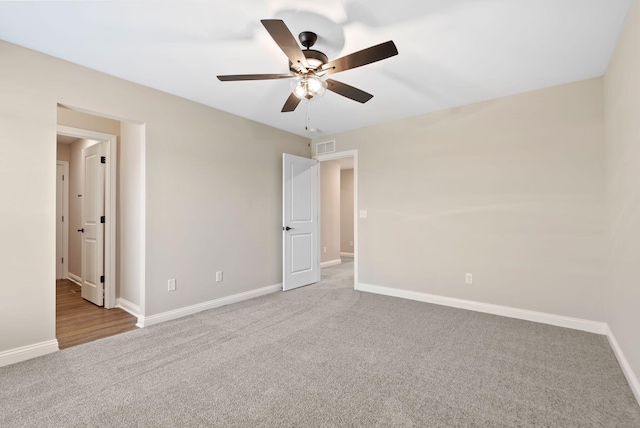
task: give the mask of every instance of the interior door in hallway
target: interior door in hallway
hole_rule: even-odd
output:
[[[81,294],[83,298],[99,306],[103,306],[104,290],[103,278],[104,272],[104,225],[101,221],[104,211],[105,165],[102,161],[104,154],[104,143],[98,143],[83,149],[83,159],[84,168],[82,203],[82,228],[79,230],[82,234],[81,256],[82,260],[82,287]]]
[[[283,153],[283,287],[284,291],[320,281],[319,242],[319,168],[318,161]]]

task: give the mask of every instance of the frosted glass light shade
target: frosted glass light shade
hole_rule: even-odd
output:
[[[326,92],[327,82],[314,75],[310,74],[296,78],[291,85],[292,91],[295,96],[301,99],[314,100],[320,98]]]

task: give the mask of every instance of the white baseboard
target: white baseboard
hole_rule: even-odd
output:
[[[116,307],[121,309],[136,317],[140,317],[140,307],[122,298],[117,298],[116,301]]]
[[[624,354],[613,334],[609,326],[607,326],[607,337],[616,357],[629,384],[631,389],[634,394],[639,405],[640,403],[640,382],[638,378],[635,374]]]
[[[48,341],[34,344],[22,347],[0,352],[0,367],[16,363],[48,354],[55,352],[59,350],[58,341],[56,339]]]
[[[321,262],[320,265],[321,268],[333,266],[341,264],[341,260],[340,259],[337,259],[328,261],[324,262]]]
[[[429,303],[458,308],[497,315],[536,322],[594,333],[605,335],[607,332],[607,324],[603,322],[599,322],[533,311],[490,304],[442,296],[386,287],[360,283],[355,285],[356,290],[419,301]]]
[[[352,258],[354,257],[354,253],[342,252],[339,254],[343,257],[348,257]]]
[[[75,283],[79,285],[81,285],[82,279],[78,276],[70,272],[69,271],[68,278],[68,279]]]
[[[229,296],[190,306],[149,316],[138,315],[137,327],[146,327],[166,321],[179,318],[206,310],[215,308],[258,297],[282,290],[282,284],[280,283]]]

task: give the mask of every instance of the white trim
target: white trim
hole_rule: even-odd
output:
[[[122,298],[117,298],[116,301],[116,308],[119,308],[123,310],[136,317],[140,317],[140,307]]]
[[[117,200],[116,196],[117,182],[117,136],[109,134],[66,126],[57,125],[57,134],[62,135],[99,141],[104,142],[106,146],[107,160],[107,167],[105,171],[105,211],[106,219],[104,231],[105,235],[104,246],[105,263],[104,268],[105,281],[104,286],[105,295],[104,304],[104,308],[112,308],[116,306],[116,251],[117,245],[116,238]]]
[[[325,262],[321,262],[320,265],[321,268],[328,267],[332,266],[339,265],[342,263],[341,259],[336,259],[334,260],[327,261]]]
[[[55,352],[59,350],[58,341],[55,339],[48,341],[42,342],[22,347],[0,352],[0,367],[5,366],[27,360],[38,357]]]
[[[154,315],[148,316],[138,316],[138,321],[136,325],[141,328],[193,314],[203,311],[239,302],[279,291],[283,288],[281,283],[236,294],[213,300]]]
[[[114,308],[116,305],[116,269],[117,257],[116,253],[117,243],[117,238],[116,234],[117,226],[117,162],[118,155],[117,144],[117,137],[113,135],[112,139],[106,142],[107,148],[107,167],[105,173],[105,183],[109,183],[105,188],[105,214],[107,215],[104,232],[105,240],[105,245],[104,249],[105,259],[104,269],[105,275],[105,286],[109,283],[109,287],[105,289],[104,300],[104,308]]]
[[[340,252],[340,256],[343,257],[348,257],[352,258],[354,257],[354,253],[342,252]]]
[[[574,329],[604,335],[607,327],[606,323],[540,312],[521,309],[472,301],[405,290],[387,287],[365,284],[357,284],[356,289],[362,291],[407,299],[440,305],[486,313],[562,327]]]
[[[139,276],[140,310],[139,312],[141,316],[145,316],[146,306],[146,209],[147,205],[146,190],[146,125],[141,125],[141,139],[140,143],[142,144],[141,150],[142,150],[140,170],[140,197],[143,202],[140,205],[139,213],[140,235],[140,257]]]
[[[82,279],[78,276],[70,272],[68,274],[68,279],[73,282],[77,284],[77,285],[81,285],[81,283]]]
[[[62,279],[67,278],[69,273],[68,270],[69,257],[68,253],[69,247],[69,178],[69,161],[56,160],[56,165],[62,166],[64,171],[63,194],[63,213],[64,221],[62,227],[62,244],[63,248],[62,255],[64,262],[62,264]]]
[[[640,403],[640,382],[638,378],[635,374],[618,343],[613,334],[609,326],[607,324],[606,330],[606,334],[610,344],[626,378],[632,391],[634,394],[639,405]]]
[[[336,152],[330,154],[318,155],[312,157],[320,162],[324,161],[344,158],[353,157],[354,161],[353,193],[354,197],[354,210],[353,214],[354,218],[354,251],[353,255],[354,261],[354,289],[357,289],[359,282],[359,215],[358,217],[359,209],[358,188],[359,184],[358,175],[359,175],[358,156],[358,149]]]

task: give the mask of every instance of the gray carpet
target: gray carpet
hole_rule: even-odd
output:
[[[239,427],[420,426],[640,427],[640,410],[604,336],[523,321],[360,292],[352,290],[352,262],[324,270],[322,283],[284,293],[280,292],[72,348],[0,369],[0,427],[110,426],[129,427],[235,426]]]

